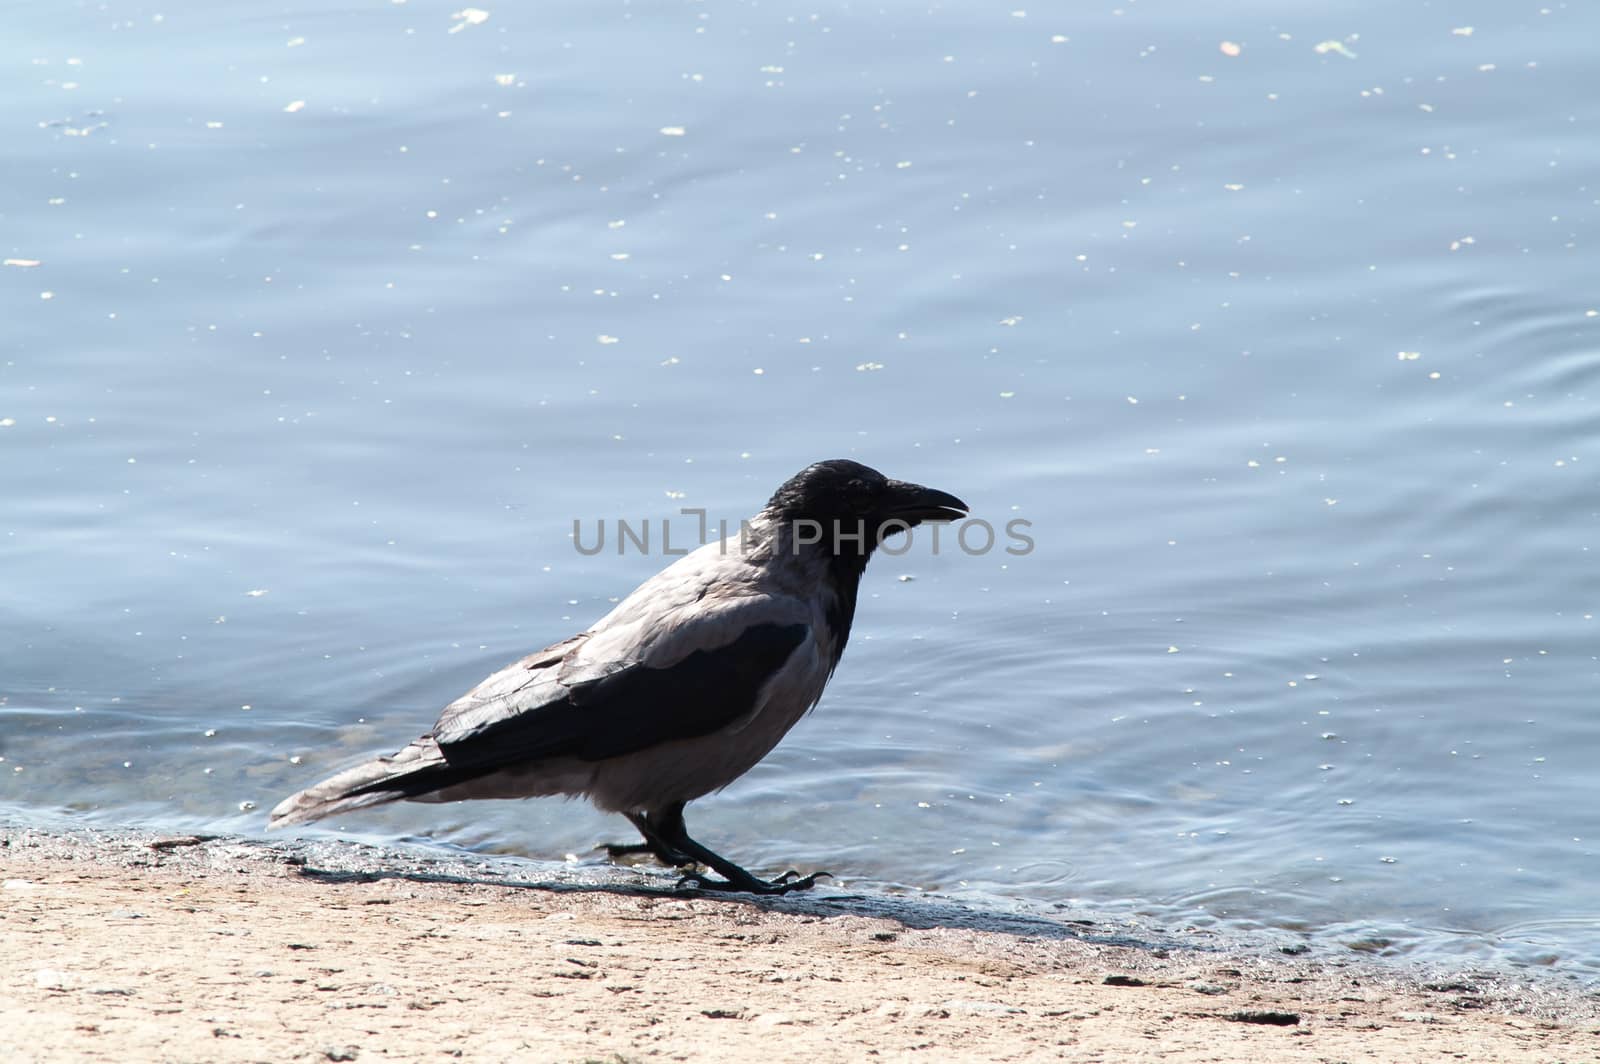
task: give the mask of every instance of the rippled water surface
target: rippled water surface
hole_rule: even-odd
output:
[[[0,802],[118,822],[256,832],[280,796],[426,728],[438,708],[498,665],[587,625],[666,559],[573,550],[573,522],[743,516],[807,461],[843,454],[962,495],[989,522],[1031,521],[1032,552],[966,554],[948,538],[872,565],[847,658],[819,710],[749,777],[690,811],[698,835],[758,869],[829,867],[854,879],[1150,914],[1167,921],[1309,933],[1315,942],[1434,959],[1600,969],[1597,414],[1600,380],[1598,8],[1582,4],[1458,3],[1061,5],[561,3],[470,9],[420,0],[293,8],[234,3],[156,8],[111,3],[17,7],[8,23],[0,284]],[[389,807],[333,828],[555,858],[625,834],[622,820],[551,802]]]

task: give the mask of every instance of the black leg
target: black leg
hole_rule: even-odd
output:
[[[820,876],[831,877],[831,873],[819,872],[803,877],[791,870],[771,881],[762,880],[698,843],[688,835],[683,816],[684,805],[680,802],[646,821],[652,832],[645,832],[647,840],[653,835],[664,847],[712,869],[724,877],[724,883],[709,879],[696,872],[685,873],[684,880],[703,890],[750,893],[772,895],[811,888]]]
[[[645,839],[643,843],[627,844],[605,843],[596,848],[604,849],[613,858],[627,855],[650,854],[669,867],[678,867],[696,862],[694,858],[673,849],[662,841],[659,835],[654,829],[648,814],[630,813],[625,814]],[[682,804],[676,807],[675,815],[681,823]],[[669,807],[666,815],[673,815],[673,809]]]

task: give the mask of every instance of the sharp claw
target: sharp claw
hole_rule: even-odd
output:
[[[819,877],[824,876],[832,878],[830,873],[824,872],[813,873],[802,877],[795,870],[790,870],[773,880],[769,885],[775,894],[787,894],[792,892],[811,889]]]

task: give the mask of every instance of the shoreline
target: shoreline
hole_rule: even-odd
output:
[[[1358,958],[1110,924],[991,912],[955,901],[829,888],[772,899],[678,891],[669,872],[533,862],[329,840],[262,840],[0,823],[0,979],[0,1028],[28,1060],[679,1060],[979,1059],[984,1060],[1600,1060],[1600,996],[1547,975],[1467,971],[1448,976]]]

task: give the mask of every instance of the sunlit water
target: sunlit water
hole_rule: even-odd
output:
[[[1596,258],[1600,8],[1576,4],[1233,5],[1224,15],[1174,1],[1091,6],[561,3],[488,8],[374,0],[320,12],[232,3],[157,9],[113,3],[11,11],[0,212],[0,566],[1,802],[122,823],[259,832],[272,802],[342,765],[420,733],[443,704],[500,664],[587,625],[667,558],[573,550],[573,521],[666,520],[689,536],[688,506],[736,521],[807,461],[844,454],[962,495],[991,523],[1031,521],[1032,552],[966,554],[948,538],[872,565],[849,653],[823,704],[757,771],[690,812],[697,835],[760,870],[827,867],[861,881],[1139,913],[1178,923],[1309,933],[1313,942],[1437,960],[1600,968],[1595,764],[1600,764]],[[552,802],[390,807],[332,827],[555,858],[627,832],[621,819]]]

